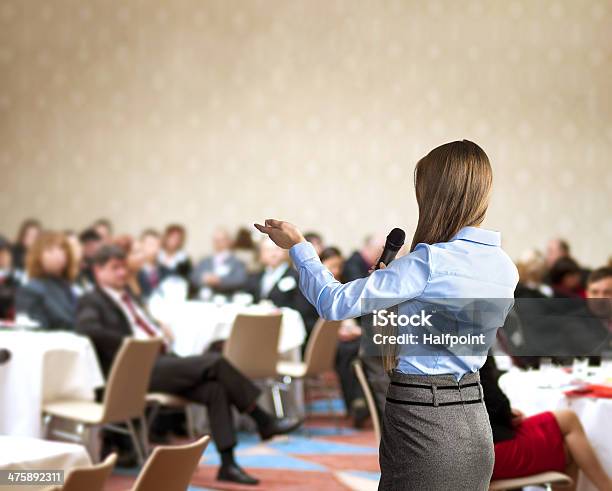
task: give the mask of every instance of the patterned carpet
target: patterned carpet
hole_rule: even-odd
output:
[[[251,491],[267,490],[276,491],[327,491],[346,490],[367,491],[376,489],[379,477],[378,457],[374,434],[371,429],[357,430],[348,427],[348,421],[341,417],[338,428],[334,418],[319,413],[324,409],[315,403],[312,409],[316,416],[310,418],[301,430],[288,436],[279,437],[265,443],[260,441],[256,435],[241,433],[236,451],[237,461],[250,473],[262,482],[257,486],[238,486],[219,482],[215,480],[219,459],[214,444],[209,445],[193,478],[190,491],[212,490]],[[137,469],[116,469],[107,486],[106,491],[128,490],[137,475]]]

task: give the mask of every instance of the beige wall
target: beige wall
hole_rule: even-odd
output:
[[[183,0],[164,1],[0,0],[0,230],[12,234],[22,217],[36,216],[52,227],[82,227],[98,216],[111,216],[120,231],[137,233],[146,225],[160,226],[176,219],[191,229],[190,250],[198,255],[209,247],[208,238],[216,223],[234,227],[274,215],[323,232],[330,241],[347,248],[357,245],[366,233],[401,225],[411,232],[417,220],[411,180],[414,162],[432,147],[452,139],[469,138],[479,142],[491,157],[495,173],[495,193],[487,225],[502,231],[506,248],[513,257],[557,234],[570,238],[578,258],[593,266],[604,261],[612,251],[612,162],[612,4],[608,1],[373,1],[335,0],[273,1]]]

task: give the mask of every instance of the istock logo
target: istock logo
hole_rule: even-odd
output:
[[[417,327],[433,327],[429,319],[431,318],[432,314],[428,314],[422,309],[419,314],[414,314],[410,315],[404,314],[399,314],[393,311],[382,310],[373,310],[373,327],[388,327],[386,326],[398,327],[412,326]]]

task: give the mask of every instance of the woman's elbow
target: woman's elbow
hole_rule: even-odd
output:
[[[346,319],[352,316],[347,309],[341,308],[332,304],[327,306],[319,306],[318,310],[319,316],[325,320],[332,321],[337,321]]]
[[[319,311],[319,316],[323,319],[327,321],[332,321],[343,320],[341,316],[338,315],[338,313],[332,310],[326,310],[324,311]]]

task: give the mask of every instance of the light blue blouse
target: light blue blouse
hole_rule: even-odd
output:
[[[513,299],[514,290],[518,281],[518,272],[511,259],[501,248],[501,234],[497,232],[474,227],[464,227],[449,242],[433,244],[418,244],[413,252],[395,260],[387,268],[375,271],[367,277],[343,284],[334,279],[333,275],[323,266],[311,244],[306,241],[291,247],[290,254],[299,275],[300,290],[316,308],[321,317],[331,320],[340,320],[364,315],[364,301],[373,299],[377,309],[388,308],[402,303],[409,308],[411,304],[437,299]],[[458,381],[465,373],[477,371],[485,362],[486,354],[470,355],[444,351],[411,353],[400,353],[397,368],[400,372],[411,374],[454,374]],[[500,327],[509,309],[504,308],[497,318],[500,323],[494,327]]]

